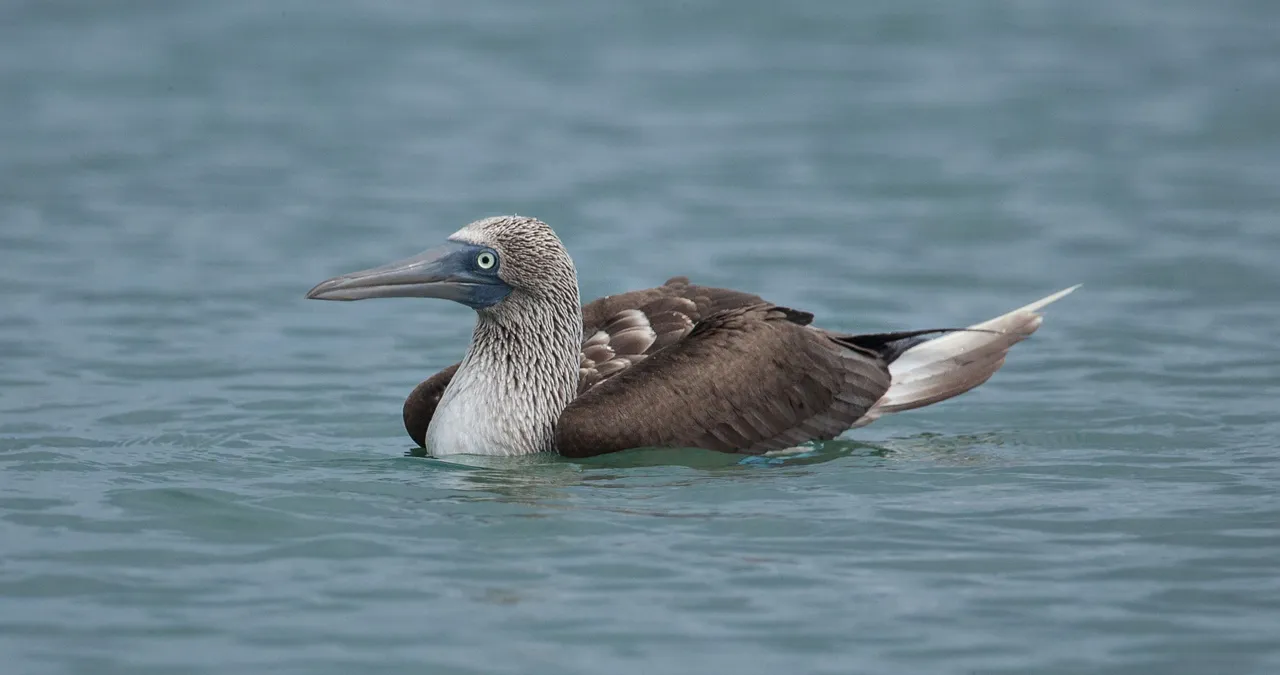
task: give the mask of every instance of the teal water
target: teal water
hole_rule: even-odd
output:
[[[11,2],[0,5],[0,655],[4,673],[1280,673],[1280,352],[1280,39],[1280,4],[1259,1],[691,2],[668,6],[589,2]],[[306,302],[301,295],[322,278],[418,252],[479,216],[513,212],[538,216],[555,226],[576,258],[585,297],[653,285],[677,273],[814,311],[823,327],[868,331],[978,322],[1079,281],[1085,288],[1051,308],[1044,327],[982,389],[935,407],[885,419],[801,458],[765,465],[703,452],[637,452],[580,463],[551,459],[446,462],[409,456],[399,406],[416,382],[460,357],[471,330],[469,309],[426,301]]]

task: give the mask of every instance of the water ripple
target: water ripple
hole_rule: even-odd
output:
[[[0,142],[0,620],[0,655],[13,672],[852,673],[1280,673],[1280,536],[1277,314],[1277,14],[1269,3],[921,3],[682,3],[655,14],[636,6],[589,2],[346,6],[287,0],[275,3],[11,3],[0,11],[0,82],[7,106]],[[472,326],[469,309],[420,303],[306,303],[301,297],[318,279],[416,252],[478,215],[515,211],[547,218],[574,252],[584,296],[596,297],[686,274],[815,311],[826,328],[872,331],[974,322],[1081,281],[989,384],[959,399],[867,427],[793,456],[752,460],[700,451],[636,451],[589,460],[419,457],[401,428],[399,404],[418,381],[461,357]]]

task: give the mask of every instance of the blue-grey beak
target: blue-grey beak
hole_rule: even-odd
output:
[[[405,297],[420,297],[452,300],[476,309],[491,306],[504,298],[512,290],[496,275],[496,269],[488,271],[479,269],[474,262],[477,253],[490,250],[471,244],[450,241],[444,245],[424,252],[416,256],[377,267],[328,279],[313,287],[305,296],[310,299],[350,301],[374,298]]]

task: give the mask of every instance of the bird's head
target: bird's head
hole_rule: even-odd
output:
[[[378,267],[331,278],[313,287],[305,297],[312,299],[347,301],[391,297],[421,297],[453,300],[481,312],[498,311],[515,297],[543,301],[569,296],[577,308],[577,281],[572,259],[552,229],[538,219],[518,216],[498,216],[473,222],[450,236],[444,244],[413,257]]]

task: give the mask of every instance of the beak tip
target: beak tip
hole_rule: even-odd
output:
[[[316,285],[305,294],[305,299],[314,300],[323,300],[334,299],[330,297],[326,297],[329,292],[333,290],[334,280],[328,280]]]

